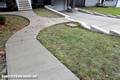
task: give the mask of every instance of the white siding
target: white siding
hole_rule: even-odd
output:
[[[120,7],[120,0],[118,0],[116,7]]]
[[[66,4],[66,0],[54,0],[54,5],[56,10],[61,11],[66,10],[66,6],[67,8]]]
[[[118,0],[113,0],[115,1],[104,1],[103,5],[104,3],[105,5],[106,6],[111,6],[115,7],[117,3]]]
[[[88,6],[95,6],[97,2],[98,4],[99,0],[85,0],[85,4],[86,8]]]

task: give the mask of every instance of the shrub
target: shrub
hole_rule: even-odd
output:
[[[0,0],[0,2],[4,2],[4,0]]]
[[[18,10],[17,5],[15,0],[6,0],[7,6],[8,11],[17,11]]]
[[[1,25],[5,24],[6,19],[5,18],[5,17],[0,16],[0,23]]]
[[[105,6],[101,3],[98,3],[97,2],[96,7],[102,7]]]

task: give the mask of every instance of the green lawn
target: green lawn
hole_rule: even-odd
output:
[[[2,25],[0,25],[0,52],[5,51],[5,44],[6,42],[10,37],[11,36],[17,31],[21,29],[29,24],[29,21],[26,19],[22,17],[16,16],[4,16],[6,19],[6,24]],[[7,63],[4,62],[6,61],[5,57],[0,57],[0,74],[1,76],[1,72],[4,66],[2,65]]]
[[[82,80],[120,80],[120,37],[109,36],[104,34],[95,33],[90,31],[79,28],[74,28],[68,27],[63,24],[58,25],[54,26],[45,29],[38,34],[37,39],[55,56],[72,71]]]
[[[80,9],[84,9],[92,12],[98,12],[104,14],[119,15],[120,15],[120,8],[108,7],[110,8],[97,7],[85,7]]]
[[[45,8],[39,8],[37,9],[33,9],[34,12],[38,15],[42,17],[53,18],[59,18],[63,17],[63,16],[49,10]]]

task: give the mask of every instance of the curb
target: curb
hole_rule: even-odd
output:
[[[94,25],[93,24],[90,28],[92,31],[101,33],[108,34],[109,34],[109,32],[101,28]]]
[[[81,27],[82,27],[86,29],[90,30],[90,26],[89,26],[84,22],[81,23]]]
[[[120,18],[120,15],[117,15],[117,18]]]
[[[65,18],[69,18],[69,16],[58,11],[48,7],[49,6],[45,6],[46,9],[47,7],[47,9],[59,14],[65,17]]]
[[[120,36],[120,32],[119,32],[115,30],[110,30],[109,34],[115,36]]]
[[[116,16],[115,16],[108,14],[107,17],[116,18],[118,17]]]
[[[107,15],[96,12],[91,12],[87,10],[82,9],[78,9],[78,11],[89,14],[101,16],[106,17],[115,18],[120,19],[120,15],[115,16],[113,15],[107,14]]]
[[[113,30],[107,31],[99,27],[94,25],[89,26],[85,23],[87,22],[83,22],[79,20],[75,20],[70,18],[71,17],[58,11],[50,8],[47,6],[44,7],[46,8],[61,15],[64,16],[65,16],[65,18],[73,22],[77,22],[82,25],[79,26],[81,27],[88,30],[95,32],[101,33],[114,36],[120,36],[120,32],[115,30]],[[120,15],[116,16],[110,15],[106,15],[95,12],[94,13],[84,10],[80,9],[77,11],[79,11],[90,14],[95,15],[107,17],[118,18],[120,18]]]
[[[80,9],[77,10],[88,14],[95,14],[91,12],[86,10]]]
[[[94,16],[95,15],[107,17],[108,16],[97,12],[93,12]]]

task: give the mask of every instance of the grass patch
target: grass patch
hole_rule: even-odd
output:
[[[113,15],[117,16],[115,15],[120,15],[120,8],[110,7],[106,8],[100,7],[85,7],[80,9],[84,9],[92,12],[98,12],[104,14],[109,14]]]
[[[6,19],[6,24],[4,25],[0,25],[1,26],[0,29],[0,51],[3,50],[4,50],[4,46],[9,37],[17,31],[26,26],[29,24],[29,21],[26,19],[22,17],[16,16],[4,16]]]
[[[104,34],[95,33],[90,31],[79,28],[72,28],[68,27],[63,24],[59,24],[45,29],[38,34],[37,39],[55,56],[72,71],[82,80],[120,80],[120,37],[109,36]]]
[[[5,44],[6,42],[10,37],[12,35],[17,31],[21,29],[29,24],[29,21],[26,19],[22,17],[18,16],[2,16],[5,17],[6,21],[4,25],[0,25],[0,52],[5,51]],[[3,66],[7,63],[5,63],[6,61],[5,57],[0,57],[0,76],[2,73],[1,74],[2,69],[6,66]]]
[[[45,8],[37,8],[39,9],[35,9],[33,10],[38,16],[50,18],[60,18],[64,16],[61,15],[56,13],[49,10]]]

